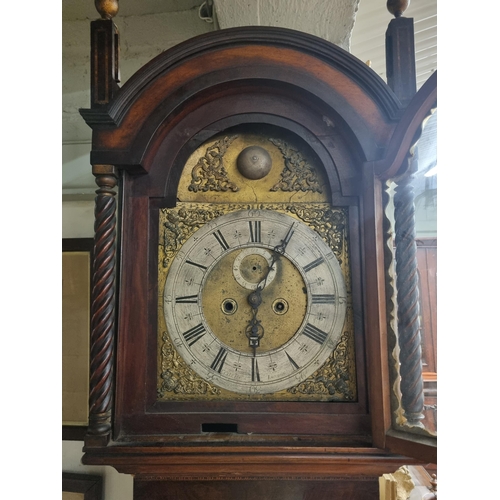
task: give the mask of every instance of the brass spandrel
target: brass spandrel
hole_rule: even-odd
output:
[[[231,181],[226,168],[224,164],[229,158],[225,155],[228,148],[237,136],[224,136],[205,148],[204,154],[199,157],[191,171],[191,181],[188,187],[189,191],[194,193],[213,192],[227,192],[225,191],[235,192],[239,190],[238,186]]]
[[[279,182],[272,187],[270,191],[299,192],[313,192],[322,193],[325,188],[319,177],[318,172],[303,155],[301,152],[285,141],[279,139],[269,138],[270,142],[279,148],[283,156],[284,166],[281,173]]]

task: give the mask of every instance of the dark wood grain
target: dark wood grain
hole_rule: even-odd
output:
[[[407,457],[389,454],[383,450],[371,447],[359,446],[318,446],[317,442],[311,441],[302,447],[297,439],[293,445],[278,445],[263,440],[259,445],[246,443],[241,444],[225,442],[221,438],[216,445],[208,436],[205,443],[186,440],[179,440],[177,436],[177,443],[173,438],[170,444],[151,443],[147,446],[132,446],[124,444],[93,449],[86,448],[82,462],[87,465],[111,465],[121,472],[134,474],[148,480],[200,480],[202,475],[208,480],[268,479],[273,477],[277,479],[318,480],[326,480],[334,478],[377,476],[388,471],[393,471],[403,464],[412,465],[420,462]]]
[[[423,353],[422,358],[424,377],[426,373],[436,374],[437,370],[437,238],[420,238],[416,241],[417,251],[417,263],[419,275],[421,308],[422,318],[422,330],[423,340],[422,345]]]
[[[361,61],[339,47],[309,34],[287,29],[261,26],[259,27],[242,27],[220,30],[189,39],[164,52],[145,65],[127,81],[108,110],[108,114],[113,121],[120,123],[132,104],[143,95],[144,88],[164,74],[172,74],[176,65],[187,60],[202,57],[208,60],[213,60],[209,55],[229,48],[250,47],[262,57],[268,48],[275,50],[286,49],[301,56],[310,55],[332,67],[337,68],[364,89],[390,119],[400,117],[401,107],[390,88],[385,85],[382,80]],[[93,122],[91,114],[87,114],[87,123],[96,130],[100,128],[100,122]],[[244,63],[240,60],[237,66],[244,67]],[[236,65],[231,57],[230,66]],[[306,66],[299,59],[299,64]],[[259,46],[265,50],[258,51]]]
[[[431,115],[431,110],[437,106],[437,71],[435,71],[424,84],[419,91],[413,98],[406,108],[393,135],[387,145],[384,156],[380,159],[374,162],[374,168],[380,178],[385,179],[393,179],[405,173],[409,163],[405,160],[411,147],[415,144],[422,131],[422,126],[424,119]]]
[[[102,19],[91,22],[91,80],[90,84],[91,92],[91,104],[92,108],[97,109],[104,107],[112,100],[118,89],[119,75],[119,60],[118,62],[119,51],[118,32],[116,27],[111,19]]]
[[[437,306],[437,238],[420,238],[416,241],[417,249],[417,262],[419,274],[422,323],[422,362],[424,389],[424,418],[422,422],[426,428],[432,432],[437,432]]]
[[[190,500],[261,500],[265,499],[288,500],[339,500],[343,499],[358,500],[378,500],[378,479],[374,477],[368,477],[360,481],[349,480],[325,481],[262,480],[256,481],[195,481],[191,482],[177,481],[170,481],[166,482],[134,480],[134,500],[175,500],[179,499]]]
[[[386,34],[386,39],[385,43],[386,51],[386,66],[387,82],[389,86],[394,92],[404,106],[406,107],[416,93],[416,72],[415,57],[414,24],[412,18],[400,17],[402,12],[401,9],[394,9],[397,14],[397,18],[390,21]]]
[[[417,435],[413,435],[403,432],[392,430],[388,430],[386,437],[386,445],[389,450],[402,455],[411,456],[423,463],[437,464],[437,453],[436,440],[431,437]]]
[[[93,172],[96,177],[96,182],[99,187],[95,201],[95,222],[94,253],[91,301],[90,373],[89,392],[89,424],[86,436],[86,443],[105,444],[109,441],[111,434],[112,403],[114,390],[113,370],[114,366],[115,322],[115,304],[116,300],[115,287],[116,273],[115,269],[116,257],[116,194],[117,174],[113,166],[105,165],[98,165],[93,167]]]
[[[363,201],[364,207],[363,227],[365,240],[364,253],[365,278],[364,299],[365,323],[367,346],[368,381],[367,385],[371,407],[372,435],[374,445],[381,448],[385,447],[385,435],[391,424],[387,356],[387,326],[385,284],[385,273],[383,243],[384,239],[383,222],[382,183],[370,168],[365,168],[363,181],[364,185]]]
[[[317,96],[325,109],[334,109],[349,126],[337,128],[341,134],[356,130],[350,137],[362,142],[368,160],[378,160],[381,153],[377,143],[383,143],[391,134],[393,122],[402,112],[400,105],[390,89],[382,83],[368,67],[342,49],[312,36],[284,29],[259,27],[225,30],[192,39],[161,54],[128,80],[108,107],[110,120],[119,127],[99,130],[95,137],[91,159],[92,163],[109,163],[110,150],[121,151],[120,164],[131,171],[148,171],[148,166],[144,161],[148,142],[139,135],[143,129],[156,130],[161,123],[185,109],[200,94],[214,95],[219,89],[226,94],[246,83],[251,83],[259,89],[269,86],[280,88],[292,87],[298,101],[311,101],[307,94]],[[87,122],[97,130],[102,121],[102,116],[96,124],[86,115]]]

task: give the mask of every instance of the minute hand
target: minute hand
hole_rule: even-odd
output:
[[[284,239],[282,239],[280,243],[276,246],[275,246],[273,250],[281,255],[284,254],[286,247],[294,233],[295,222],[289,229]]]
[[[284,239],[281,240],[280,243],[273,248],[273,252],[272,259],[267,272],[264,278],[262,279],[257,288],[257,291],[262,290],[265,288],[269,274],[273,269],[275,264],[279,259],[280,255],[284,254],[286,247],[294,233],[294,228],[295,224],[291,225]]]

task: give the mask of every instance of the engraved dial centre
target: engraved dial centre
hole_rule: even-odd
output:
[[[250,290],[255,290],[268,272],[271,259],[271,251],[263,248],[255,247],[248,247],[230,252],[220,259],[206,277],[202,295],[202,311],[208,326],[224,344],[239,351],[251,354],[252,350],[249,346],[245,331],[252,316],[252,307],[249,302]],[[307,309],[307,295],[304,281],[299,271],[287,258],[282,256],[274,265],[267,277],[266,285],[259,295],[261,302],[257,304],[265,333],[259,348],[260,353],[268,352],[285,344],[301,328]],[[275,303],[278,298],[283,298],[294,306],[284,314],[275,314]],[[213,304],[227,304],[229,298],[236,303],[234,312],[229,314]]]

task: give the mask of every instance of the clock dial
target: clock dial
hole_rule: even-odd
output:
[[[219,217],[194,233],[185,243],[172,262],[165,284],[163,305],[167,329],[173,344],[184,361],[203,379],[230,391],[242,394],[268,394],[294,386],[307,378],[325,362],[340,339],[346,313],[346,290],[338,261],[332,251],[319,235],[303,223],[287,215],[269,210],[236,211]]]

